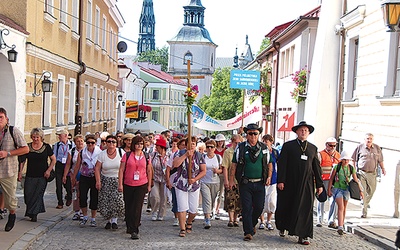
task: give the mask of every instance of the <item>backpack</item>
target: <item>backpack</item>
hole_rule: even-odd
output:
[[[15,141],[14,134],[14,129],[13,131],[14,127],[15,126],[9,126],[9,131],[13,140],[15,149],[18,149],[18,147]]]
[[[337,179],[338,181],[338,173],[340,170],[342,165],[340,162],[337,166],[334,180],[334,184],[336,181]],[[353,172],[353,168],[354,168],[353,166],[349,164],[350,168],[350,173],[351,171],[350,176],[351,176]]]
[[[55,151],[55,155],[57,159],[58,156],[58,150],[59,144],[62,142],[58,142],[56,143],[55,143],[53,147],[53,151]],[[72,149],[72,143],[67,143],[69,151],[70,150]]]

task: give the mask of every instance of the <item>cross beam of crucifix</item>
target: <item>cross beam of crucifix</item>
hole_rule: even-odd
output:
[[[185,76],[175,76],[172,78],[177,79],[187,79],[187,87],[189,88],[191,87],[190,83],[190,79],[204,79],[205,77],[200,75],[192,76],[190,75],[191,69],[190,70],[191,61],[189,60],[187,60],[187,75]],[[191,150],[191,139],[192,133],[191,128],[192,124],[192,119],[191,110],[188,109],[187,112],[188,130],[187,139],[188,137],[188,142],[186,146],[187,146],[187,150]],[[189,158],[188,161],[189,162],[187,172],[188,170],[188,179],[192,179],[192,158]]]

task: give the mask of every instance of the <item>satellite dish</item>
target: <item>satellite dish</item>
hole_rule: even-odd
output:
[[[120,53],[124,53],[127,49],[127,45],[124,41],[120,41],[117,45],[117,49]]]

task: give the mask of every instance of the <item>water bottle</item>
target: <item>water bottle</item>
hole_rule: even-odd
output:
[[[72,193],[72,200],[77,200],[77,192],[76,188],[73,188]]]

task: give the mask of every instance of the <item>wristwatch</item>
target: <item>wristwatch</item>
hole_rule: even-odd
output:
[[[9,152],[7,152],[7,157],[11,156],[11,153]]]

